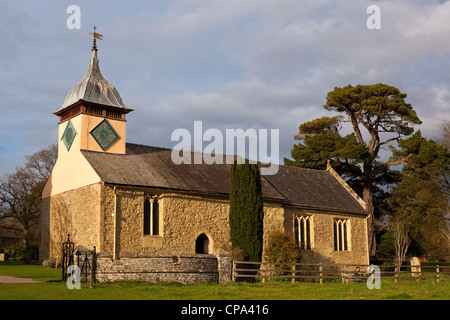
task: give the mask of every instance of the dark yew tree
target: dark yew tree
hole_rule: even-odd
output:
[[[238,248],[242,250],[247,261],[261,261],[262,253],[263,229],[263,207],[261,183],[261,178],[259,168],[257,164],[249,164],[247,160],[246,163],[241,165],[234,163],[231,168],[230,173],[230,211],[229,216],[231,241],[234,248]]]

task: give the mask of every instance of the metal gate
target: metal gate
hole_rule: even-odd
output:
[[[90,250],[81,246],[79,246],[75,249],[75,253],[74,253],[77,266],[80,268],[81,276],[81,280],[87,281],[90,280],[91,284],[95,281],[95,276],[96,254],[96,247],[92,250]]]
[[[67,239],[62,245],[62,281],[66,281],[68,277],[67,270],[70,265],[74,265],[74,244],[70,239],[70,234],[67,235]]]
[[[70,239],[70,234],[68,234],[67,239],[62,245],[62,281],[66,281],[69,275],[67,272],[69,266],[76,265],[80,270],[80,280],[86,281],[90,280],[91,284],[96,281],[95,280],[96,254],[96,248],[95,245],[93,251],[78,245],[75,249],[74,243]]]

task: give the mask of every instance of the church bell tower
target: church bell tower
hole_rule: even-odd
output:
[[[87,71],[84,77],[68,94],[62,106],[58,111],[53,113],[59,117],[59,128],[58,157],[66,155],[65,154],[82,150],[110,153],[119,154],[125,154],[126,150],[126,114],[134,110],[125,106],[117,89],[108,81],[103,76],[99,67],[99,61],[97,55],[97,51],[96,39],[102,39],[102,35],[96,33],[94,26],[92,54]]]
[[[70,90],[62,106],[58,111],[53,113],[59,117],[58,148],[58,157],[51,174],[42,194],[43,198],[101,182],[100,177],[84,157],[83,152],[96,152],[122,155],[126,154],[126,114],[134,110],[125,106],[119,93],[115,87],[103,77],[99,67],[99,61],[97,55],[96,39],[101,39],[101,35],[95,32],[94,26],[92,54],[87,71],[83,79]]]
[[[103,77],[99,67],[98,52],[95,39],[101,39],[101,35],[95,32],[94,26],[92,54],[87,71],[83,79],[70,90],[61,108],[53,114],[59,117],[58,146],[58,156],[49,178],[42,192],[41,209],[41,238],[40,257],[58,256],[61,243],[69,232],[78,243],[83,243],[90,246],[96,244],[100,250],[102,223],[102,180],[99,173],[87,159],[86,154],[103,153],[102,157],[121,157],[126,154],[126,115],[133,110],[125,106],[119,93],[115,87]],[[110,168],[105,165],[105,170],[115,170]]]

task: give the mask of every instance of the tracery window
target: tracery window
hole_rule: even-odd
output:
[[[294,232],[296,240],[300,248],[306,250],[311,250],[312,244],[312,220],[311,216],[307,215],[301,216],[296,216],[294,222],[294,227],[295,231]]]
[[[349,220],[347,219],[335,219],[334,222],[334,250],[337,251],[345,251],[349,250]]]

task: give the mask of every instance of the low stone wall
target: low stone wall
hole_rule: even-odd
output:
[[[232,262],[231,257],[228,253],[224,251],[217,255],[183,254],[175,256],[167,254],[146,253],[140,254],[123,254],[116,260],[112,260],[112,254],[99,253],[96,262],[96,280],[100,282],[131,280],[153,282],[177,282],[185,284],[192,284],[202,282],[218,282],[222,283],[231,281]]]

